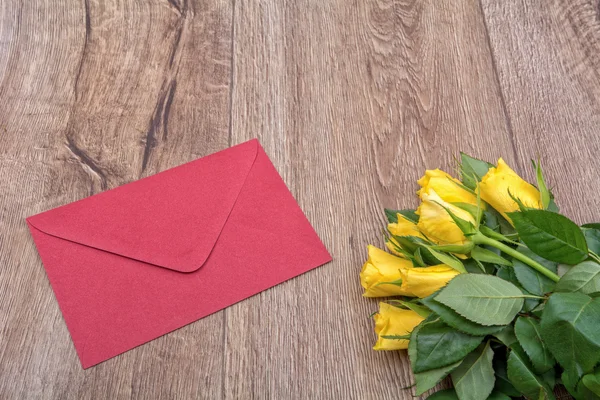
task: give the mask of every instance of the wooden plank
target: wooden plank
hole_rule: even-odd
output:
[[[600,35],[597,4],[586,0],[558,1],[546,2],[543,7],[526,1],[510,2],[500,2],[483,0],[482,4],[486,19],[491,45],[519,159],[523,161],[540,156],[550,185],[554,188],[558,203],[564,213],[580,223],[600,220],[600,198],[594,194],[600,184],[600,177],[596,172],[600,150],[600,55]],[[530,170],[525,162],[523,168]]]
[[[531,180],[533,176],[525,160],[537,157],[541,159],[549,185],[553,187],[557,202],[564,214],[581,223],[600,220],[600,199],[593,194],[600,185],[600,177],[595,171],[600,150],[598,125],[600,121],[600,77],[598,73],[600,66],[598,54],[600,39],[597,4],[584,0],[547,2],[541,7],[525,1],[513,2],[498,2],[483,0],[481,2],[494,60],[512,135],[521,165]],[[558,398],[572,398],[564,389],[556,392]]]
[[[216,314],[83,372],[24,221],[26,216],[105,190],[229,146],[229,87],[231,67],[231,5],[225,1],[84,1],[76,8],[69,2],[2,2],[0,8],[0,168],[0,316],[1,335],[0,360],[0,398],[97,398],[98,394],[108,398],[216,398],[222,394],[223,316]]]
[[[411,390],[402,390],[413,383],[405,353],[371,351],[375,338],[369,314],[377,309],[377,301],[362,298],[358,276],[368,243],[382,245],[383,206],[416,207],[415,182],[426,167],[452,169],[459,149],[489,159],[502,155],[514,162],[514,153],[499,94],[479,4],[470,2],[434,1],[399,2],[383,1],[310,1],[282,2],[265,0],[252,5],[237,0],[234,12],[234,66],[232,120],[233,144],[257,136],[333,255],[334,262],[227,309],[225,398],[412,398]]]

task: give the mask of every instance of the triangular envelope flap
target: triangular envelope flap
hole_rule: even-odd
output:
[[[93,196],[28,218],[28,222],[34,227],[50,235],[155,265],[183,272],[191,272],[201,267],[209,256],[226,222],[257,155],[258,141],[252,140],[183,165]]]

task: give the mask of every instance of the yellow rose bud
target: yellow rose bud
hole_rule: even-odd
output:
[[[415,236],[423,238],[420,232],[415,223],[405,218],[402,214],[398,213],[397,215],[398,223],[389,223],[387,227],[389,232],[393,235],[398,236]]]
[[[434,170],[427,170],[422,178],[417,182],[422,188],[416,193],[423,199],[422,195],[427,193],[431,190],[434,190],[443,201],[450,203],[465,203],[475,205],[477,205],[477,199],[476,195],[463,188],[459,180],[455,179],[445,172],[438,169]]]
[[[405,259],[399,258],[370,245],[368,246],[369,258],[363,267],[360,275],[361,283],[365,290],[364,297],[378,297],[399,296],[426,297],[438,290],[459,273],[452,268],[442,264],[423,268],[414,268],[411,262]]]
[[[508,212],[519,211],[519,206],[511,197],[511,195],[520,200],[525,206],[540,209],[542,208],[540,192],[535,187],[524,180],[518,175],[500,158],[497,167],[491,167],[484,176],[478,186],[481,198],[502,214],[506,219],[510,221],[507,215]]]
[[[369,258],[364,264],[360,274],[361,284],[365,290],[364,297],[384,297],[397,295],[397,292],[400,287],[392,284],[378,285],[383,282],[391,282],[396,281],[401,278],[401,269],[410,268],[413,266],[411,261],[401,258],[395,256],[377,248],[369,244],[368,249]]]
[[[389,223],[387,227],[390,234],[397,236],[413,236],[417,237],[424,238],[418,229],[415,223],[407,219],[401,214],[397,212],[397,218],[398,222],[394,223]],[[398,251],[397,248],[400,247],[398,243],[394,238],[390,238],[386,243],[387,248],[393,253],[398,256],[403,257],[403,254]]]
[[[386,339],[381,336],[400,335],[400,336],[410,334],[414,328],[422,322],[424,318],[412,310],[407,310],[392,306],[386,303],[380,303],[380,311],[374,316],[375,322],[375,332],[379,336],[373,350],[392,350],[407,349],[409,340]]]
[[[443,287],[453,278],[460,273],[458,271],[444,264],[421,268],[411,268],[401,270],[402,286],[398,288],[403,292],[403,295],[423,298],[432,294]]]
[[[464,244],[467,240],[463,233],[446,210],[450,210],[456,217],[470,222],[476,224],[473,216],[468,212],[443,200],[432,188],[427,191],[421,193],[422,202],[416,212],[419,216],[418,228],[425,236],[434,242],[441,245],[455,244],[460,245]]]

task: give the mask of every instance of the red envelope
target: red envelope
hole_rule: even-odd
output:
[[[247,142],[155,175],[28,218],[27,222],[84,369],[90,367],[330,261],[331,257],[306,218],[257,140]]]

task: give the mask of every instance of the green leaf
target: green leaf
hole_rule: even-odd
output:
[[[416,385],[415,391],[417,396],[422,394],[432,388],[457,367],[461,364],[461,360],[460,360],[452,364],[442,367],[414,374]],[[411,368],[414,369],[414,365],[416,361],[417,357],[416,337],[418,334],[421,325],[416,326],[411,333],[411,339],[408,344],[408,353],[411,364]]]
[[[427,396],[427,400],[459,400],[459,399],[454,389],[447,389],[436,392],[428,397]]]
[[[471,257],[476,260],[483,262],[494,264],[507,266],[511,266],[513,264],[508,260],[507,260],[501,256],[492,251],[485,248],[479,246],[475,246],[471,252]]]
[[[550,389],[555,388],[557,379],[556,378],[556,370],[555,368],[551,368],[551,369],[540,375],[542,379]],[[558,367],[558,364],[555,365]]]
[[[409,253],[410,253],[411,257],[414,257],[421,266],[434,265],[439,263],[437,259],[431,255],[431,253],[424,247],[428,245],[424,240],[418,237],[412,236],[401,236],[391,235],[400,245],[402,249]]]
[[[510,188],[508,191],[508,194],[512,199],[518,206],[521,212],[526,211],[532,209],[531,207],[528,207],[524,205],[524,204],[519,197],[516,196],[511,193]]]
[[[595,395],[600,396],[600,368],[596,368],[594,372],[589,374],[584,375],[581,382],[585,387]]]
[[[518,282],[530,293],[540,296],[546,293],[553,291],[556,283],[550,279],[519,260],[513,259],[513,271]],[[557,264],[541,258],[527,248],[519,247],[517,250],[521,253],[533,259],[551,271],[556,273],[557,269]]]
[[[415,212],[415,210],[406,209],[404,210],[395,210],[386,208],[385,213],[387,218],[390,223],[397,223],[398,221],[397,214],[400,214],[410,221],[416,224],[419,220],[419,216]]]
[[[520,238],[533,252],[548,260],[572,265],[580,262],[587,258],[588,250],[584,235],[580,228],[572,221],[560,214],[544,210],[530,210],[508,213],[516,228]]]
[[[483,211],[475,205],[469,203],[459,202],[452,202],[449,204],[451,204],[469,213],[474,217],[475,221],[479,221],[481,219]]]
[[[589,250],[597,254],[600,254],[600,228],[583,227],[585,228],[582,228],[586,241]],[[597,224],[592,224],[595,225]]]
[[[487,208],[484,212],[485,227],[486,226],[506,236],[516,236],[516,231],[512,225],[510,224],[508,220],[503,217],[500,213],[491,207],[487,207]]]
[[[468,236],[473,234],[477,231],[474,225],[469,221],[463,219],[459,217],[447,207],[442,204],[438,203],[450,216],[454,222],[465,235]]]
[[[551,369],[554,365],[555,361],[552,355],[544,343],[541,336],[539,323],[532,318],[522,317],[518,317],[515,323],[515,333],[520,345],[524,350],[532,364],[536,373],[541,374]]]
[[[600,264],[592,261],[585,261],[574,266],[564,274],[556,285],[556,292],[580,292],[588,295],[600,291]]]
[[[474,274],[462,274],[455,277],[447,284],[435,298],[435,300],[451,308],[467,319],[482,325],[505,325],[511,322],[523,306],[523,293],[513,284],[495,276]]]
[[[488,264],[484,264],[471,258],[464,260],[463,264],[468,273],[483,274],[495,274],[495,266]]]
[[[464,185],[473,190],[476,190],[477,184],[493,165],[489,163],[469,156],[461,152],[461,162],[460,169],[462,181]]]
[[[414,256],[415,262],[419,265],[415,265],[415,267],[425,267],[429,264],[425,262],[423,255],[423,251],[427,249],[420,247],[414,252]],[[433,263],[436,264],[438,259],[435,259],[436,261]]]
[[[584,385],[579,385],[580,380],[581,378],[577,372],[572,370],[564,370],[561,376],[561,381],[564,386],[573,397],[578,400],[585,399],[585,395],[581,389],[585,387]]]
[[[596,229],[600,230],[600,223],[587,223],[582,225],[582,228],[587,228]]]
[[[557,213],[561,212],[558,206],[555,201],[553,194],[550,191],[550,197],[551,195],[549,206],[548,204],[547,210],[550,211]]]
[[[498,232],[487,226],[483,225],[482,224],[479,228],[481,233],[490,238],[505,242],[512,242],[511,240],[504,235],[499,232]]]
[[[543,172],[539,161],[536,163],[533,159],[532,162],[536,173],[537,185],[540,192],[542,205],[544,209],[548,209],[551,199],[551,195],[549,190],[546,184],[543,176]]]
[[[462,262],[455,257],[449,254],[444,253],[434,250],[428,246],[424,246],[434,257],[442,263],[447,265],[452,268],[462,273],[467,272]]]
[[[509,354],[507,365],[507,371],[510,381],[516,389],[520,391],[525,397],[532,399],[555,399],[552,388],[549,388],[542,378],[534,373],[526,355],[516,344]]]
[[[398,305],[402,308],[406,308],[411,310],[415,312],[419,315],[424,318],[427,318],[431,313],[431,312],[428,308],[415,303],[410,301],[406,301],[395,299],[387,301],[394,305]]]
[[[405,334],[407,335],[382,335],[381,337],[385,339],[396,340],[410,340],[410,334]]]
[[[402,279],[398,279],[394,281],[384,282],[380,282],[374,286],[386,285],[389,285],[402,286]]]
[[[486,400],[493,390],[495,382],[495,377],[492,362],[494,354],[489,343],[479,346],[476,350],[469,354],[465,358],[458,368],[453,371],[451,375],[453,384],[456,392],[461,400]]]
[[[514,328],[512,325],[508,325],[502,330],[498,332],[493,335],[495,337],[503,343],[506,347],[510,347],[511,346],[518,341],[514,332]]]
[[[516,287],[520,289],[523,294],[527,295],[531,295],[531,293],[524,289],[521,284],[516,277],[514,268],[500,266],[498,269],[496,276],[509,282],[513,283]],[[523,303],[522,311],[527,312],[537,307],[539,303],[539,299],[531,298],[525,298],[524,305]]]
[[[520,397],[521,395],[512,384],[508,378],[507,373],[507,347],[502,347],[496,351],[494,357],[493,361],[493,365],[495,372],[496,379],[494,391],[499,392],[511,397]]]
[[[493,391],[487,399],[488,400],[511,400],[511,398],[507,395],[499,391]]]
[[[580,376],[590,371],[600,359],[600,335],[598,335],[598,321],[600,321],[600,299],[594,299],[582,293],[554,293],[549,298],[542,314],[541,323],[541,332],[544,342],[560,365],[567,370],[573,370]]]
[[[400,246],[401,249],[409,253],[412,253],[416,251],[419,247],[419,246],[415,241],[413,236],[402,236],[390,235]]]
[[[457,254],[469,254],[472,250],[474,246],[472,242],[469,241],[464,244],[438,245],[433,245],[429,248],[436,251],[447,252]]]
[[[426,248],[421,245],[421,246],[417,251],[420,255],[422,259],[425,263],[427,265],[434,265],[439,264],[439,260],[433,256],[431,252]]]
[[[472,336],[459,331],[452,328],[439,319],[428,321],[423,321],[416,337],[417,351],[417,359],[413,367],[413,371],[417,373],[440,368],[454,363],[461,360],[481,343],[483,336]]]
[[[501,331],[506,326],[483,326],[469,320],[460,315],[449,307],[441,303],[437,302],[434,298],[439,292],[439,291],[425,298],[421,299],[422,303],[438,315],[442,321],[453,328],[471,335],[479,336],[483,336]]]

